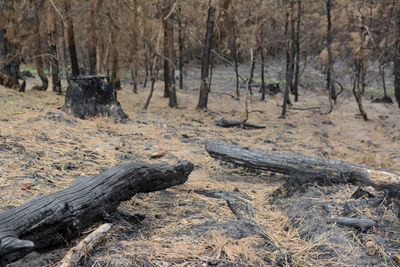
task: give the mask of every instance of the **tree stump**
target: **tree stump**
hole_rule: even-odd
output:
[[[62,109],[66,112],[74,115],[82,119],[89,117],[100,116],[108,116],[112,117],[119,122],[125,121],[128,117],[124,112],[120,104],[117,100],[117,96],[109,77],[105,76],[72,76],[67,79],[68,83],[68,86],[65,98],[65,103]]]

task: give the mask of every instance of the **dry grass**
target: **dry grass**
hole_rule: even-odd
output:
[[[223,260],[250,265],[263,265],[266,257],[273,261],[281,257],[281,263],[294,266],[308,266],[341,265],[343,257],[357,257],[356,252],[351,250],[345,255],[333,259],[321,258],[316,247],[328,242],[322,237],[312,242],[300,237],[299,230],[307,221],[299,222],[299,226],[293,227],[291,218],[280,208],[269,202],[269,194],[282,184],[284,177],[277,176],[246,174],[229,166],[222,166],[205,153],[202,142],[207,139],[213,139],[266,149],[274,148],[287,152],[298,152],[308,155],[326,157],[368,164],[400,172],[400,143],[393,143],[392,139],[399,131],[400,113],[394,106],[365,104],[371,122],[365,122],[353,115],[357,113],[355,102],[346,100],[331,115],[323,116],[311,111],[290,111],[286,120],[278,119],[281,99],[277,96],[263,103],[254,99],[252,108],[264,112],[250,114],[250,122],[267,125],[266,129],[250,131],[219,128],[214,125],[214,119],[242,119],[244,103],[235,101],[227,96],[210,96],[209,110],[205,112],[195,111],[197,93],[190,91],[178,92],[179,109],[170,109],[162,95],[159,83],[148,112],[141,111],[148,92],[141,92],[136,96],[127,89],[118,93],[118,98],[132,121],[125,124],[115,124],[112,120],[104,118],[82,120],[66,117],[76,123],[70,124],[42,117],[48,112],[58,112],[63,103],[63,97],[56,96],[51,92],[37,92],[27,91],[25,95],[0,87],[0,208],[19,205],[40,194],[47,194],[68,186],[77,175],[90,175],[130,159],[149,161],[152,154],[162,151],[168,152],[164,157],[153,161],[166,161],[174,163],[181,159],[189,160],[198,166],[184,185],[161,192],[137,196],[122,204],[124,208],[143,211],[149,219],[132,239],[121,239],[116,229],[108,241],[117,246],[108,251],[109,243],[105,244],[103,252],[91,255],[94,265],[117,256],[130,264],[137,262],[147,262],[160,266],[174,265],[191,266],[195,263],[206,263],[212,260]],[[236,188],[252,197],[256,223],[261,227],[266,238],[256,235],[238,239],[233,238],[220,229],[211,229],[200,234],[194,230],[209,221],[223,223],[235,219],[224,201],[193,193],[193,189],[201,188],[220,189],[232,191]],[[317,104],[311,93],[307,93],[296,106],[309,107]],[[279,248],[271,253],[264,248],[268,242]],[[348,194],[353,188],[344,188],[338,194]],[[27,183],[32,187],[24,191],[21,185]],[[382,121],[379,116],[388,114],[389,118]],[[186,134],[192,142],[188,142],[181,135]],[[360,210],[360,214],[368,214],[367,210]],[[124,160],[123,155],[131,156]],[[156,215],[163,219],[155,219]]]

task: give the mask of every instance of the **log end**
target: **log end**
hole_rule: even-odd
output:
[[[5,255],[9,253],[24,249],[32,248],[35,246],[33,242],[28,240],[22,240],[15,237],[9,236],[5,236],[7,237],[0,238],[0,255]]]

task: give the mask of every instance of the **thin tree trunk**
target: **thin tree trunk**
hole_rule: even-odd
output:
[[[235,26],[234,33],[232,48],[233,48],[234,62],[235,67],[236,83],[236,93],[238,99],[240,96],[240,80],[238,68],[239,66],[238,58],[237,43],[237,26],[236,22],[234,22]]]
[[[366,113],[363,107],[362,102],[362,76],[361,78],[362,72],[362,59],[356,59],[355,63],[355,67],[356,75],[353,86],[353,94],[357,102],[359,110],[362,116],[365,121],[368,121],[368,118]]]
[[[184,38],[184,36],[182,26],[182,11],[180,6],[178,8],[178,16],[177,20],[178,24],[178,56],[179,80],[179,89],[183,89],[183,69],[184,65],[183,58]],[[180,1],[179,4],[180,5]]]
[[[117,44],[118,46],[119,38],[119,28],[117,20],[118,18],[118,12],[117,8],[112,8],[112,12],[110,12],[111,26],[111,48],[112,52],[111,59],[111,77],[114,89],[117,90],[121,90],[120,76],[119,71],[119,54]]]
[[[37,71],[42,83],[42,85],[33,87],[32,90],[44,91],[47,90],[48,86],[48,80],[44,72],[43,65],[42,51],[41,42],[40,20],[39,15],[43,10],[43,5],[39,2],[35,7],[35,28],[34,32],[35,36],[35,64]]]
[[[289,88],[291,83],[290,74],[290,60],[291,62],[290,55],[290,47],[291,49],[290,42],[290,38],[288,37],[289,27],[289,9],[290,8],[286,7],[286,17],[285,28],[284,32],[286,45],[286,78],[284,95],[283,100],[282,112],[280,118],[284,118],[286,117],[287,105],[290,100],[289,95]]]
[[[291,48],[290,53],[289,68],[289,72],[290,90],[293,95],[294,93],[294,83],[293,85],[294,79],[295,62],[296,48],[296,38],[295,23],[296,21],[294,13],[295,13],[294,2],[296,0],[290,0],[290,13],[291,20],[290,27],[291,31],[290,38]]]
[[[97,57],[96,48],[97,50],[98,36],[98,24],[97,20],[98,12],[98,0],[91,0],[90,19],[90,25],[91,37],[89,47],[89,74],[91,75],[95,75],[96,73]]]
[[[253,54],[253,52],[253,48],[251,52],[253,55],[252,56],[251,55],[250,72],[248,84],[248,89],[250,93],[250,96],[253,96],[252,88],[252,84],[254,75],[255,63],[255,59],[257,52],[258,49],[255,50]]]
[[[299,68],[300,58],[300,38],[301,18],[301,0],[297,0],[298,12],[297,17],[296,34],[295,43],[296,47],[295,64],[295,68],[293,88],[294,93],[295,97],[295,102],[299,101],[298,100],[298,90],[299,76],[300,70],[299,72],[300,66]]]
[[[208,92],[211,92],[212,81],[214,68],[214,58],[211,54],[210,59],[210,63],[209,78]]]
[[[334,104],[336,104],[337,98],[335,86],[334,81],[334,66],[332,50],[331,45],[332,41],[331,24],[331,0],[327,0],[326,4],[327,16],[327,41],[328,59],[329,61],[327,75],[327,89],[329,92],[330,97],[334,102]]]
[[[262,95],[261,98],[261,100],[265,100],[265,96],[266,94],[265,89],[266,91],[265,80],[265,74],[264,76],[265,68],[265,60],[264,53],[263,38],[263,34],[262,37],[259,49],[260,49],[261,67],[261,86],[260,90]]]
[[[134,75],[134,71],[132,69],[130,72],[133,85],[133,93],[137,94],[138,93],[137,84],[135,77],[137,77],[137,71]]]
[[[400,6],[397,5],[396,10],[397,17],[396,18],[396,39],[394,63],[394,69],[395,79],[394,83],[395,87],[395,97],[400,109]]]
[[[385,66],[384,66],[380,64],[379,67],[379,72],[381,76],[381,78],[384,94],[384,99],[387,99],[388,98],[387,93],[385,78]]]
[[[169,107],[176,107],[178,106],[177,102],[175,82],[175,68],[174,64],[175,60],[174,41],[173,16],[173,14],[170,14],[173,6],[173,1],[165,0],[165,6],[163,14],[164,18],[163,20],[164,32],[164,71],[165,85],[164,96],[169,98]]]
[[[52,76],[52,82],[53,86],[52,90],[58,94],[62,94],[60,75],[58,58],[57,51],[57,39],[56,35],[57,31],[56,24],[57,26],[57,20],[55,11],[53,7],[49,1],[47,1],[48,23],[48,36],[50,52],[50,60]]]
[[[71,13],[71,1],[69,0],[64,0],[64,4],[66,16],[67,30],[67,40],[69,48],[71,63],[72,75],[74,76],[78,76],[79,74],[79,68],[76,49],[74,33],[73,20]]]
[[[213,29],[214,25],[215,13],[215,8],[211,4],[211,0],[209,3],[207,23],[206,30],[206,35],[203,50],[202,64],[201,73],[201,81],[199,97],[199,101],[196,109],[207,109],[208,97],[208,92],[209,88],[208,83],[208,75],[210,59],[212,44]]]
[[[67,78],[68,59],[67,56],[67,47],[65,33],[65,26],[64,21],[61,21],[61,25],[62,39],[62,46],[63,62],[63,66],[64,68],[63,72],[64,74],[64,78]]]

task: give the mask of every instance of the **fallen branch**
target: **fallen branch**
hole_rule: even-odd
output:
[[[27,203],[0,213],[0,266],[19,259],[34,250],[57,245],[63,245],[66,240],[70,240],[95,222],[108,217],[114,213],[121,201],[129,200],[138,192],[149,192],[161,190],[184,183],[193,169],[193,164],[185,160],[175,165],[170,165],[166,163],[150,164],[139,162],[134,162],[114,167],[99,174],[87,178],[79,176],[74,183],[69,187],[45,196],[38,196]]]
[[[66,255],[63,259],[59,264],[59,267],[73,267],[78,266],[80,260],[86,255],[103,239],[106,234],[111,228],[113,224],[107,223],[103,224],[90,234],[76,246],[70,249]]]
[[[336,217],[328,219],[328,223],[336,223],[342,225],[356,228],[362,230],[360,231],[365,231],[371,227],[376,225],[376,221],[370,218],[364,217],[366,218],[353,218],[336,216]]]
[[[344,161],[305,156],[300,154],[291,154],[251,148],[214,142],[208,142],[206,145],[206,150],[212,157],[246,167],[256,169],[264,170],[286,174],[290,174],[300,169],[309,170],[315,170],[315,176],[321,179],[330,179],[326,175],[327,173],[336,179],[346,182],[351,182],[365,185],[372,186],[378,190],[386,189],[392,191],[399,191],[400,187],[400,174],[393,172],[373,167]]]
[[[257,125],[245,122],[246,121],[242,121],[230,120],[221,119],[214,122],[217,126],[224,127],[239,127],[245,129],[262,129],[267,127],[265,126]]]

